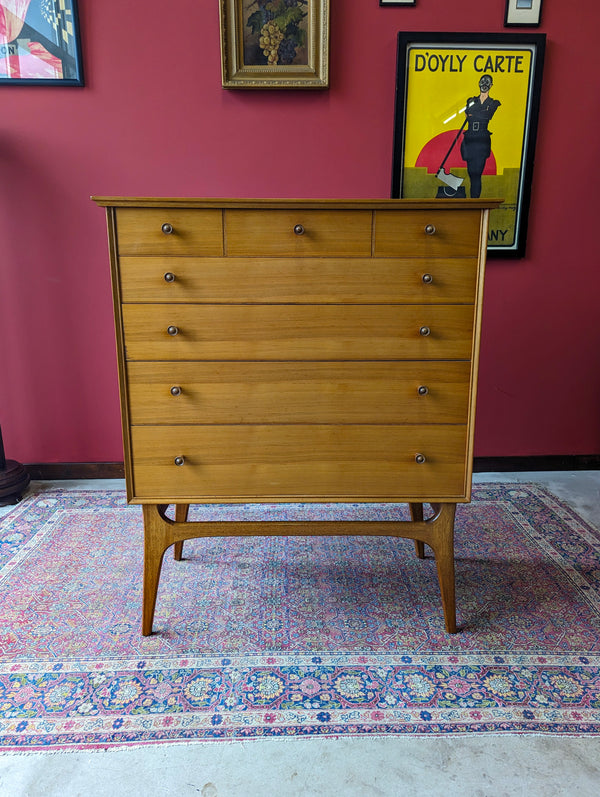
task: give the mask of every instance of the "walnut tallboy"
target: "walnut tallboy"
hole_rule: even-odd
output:
[[[232,200],[93,197],[107,211],[115,311],[128,501],[143,504],[145,538],[142,634],[150,635],[163,554],[174,543],[176,559],[181,559],[183,539],[214,535],[333,534],[392,535],[414,539],[418,557],[424,557],[424,542],[434,550],[447,632],[456,632],[453,536],[456,503],[470,501],[475,400],[488,211],[500,203],[495,200]],[[187,522],[189,504],[242,502],[407,502],[413,520],[390,522]],[[175,504],[175,521],[166,516],[168,504]],[[425,518],[423,504],[432,504],[432,514]]]

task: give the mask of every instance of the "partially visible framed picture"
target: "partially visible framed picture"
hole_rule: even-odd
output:
[[[0,0],[0,83],[16,85],[48,85],[83,86],[83,78],[79,29],[76,0]]]
[[[265,89],[274,88],[329,88],[329,0],[220,0],[222,83],[224,88]]]
[[[398,48],[392,191],[392,197],[423,198],[503,198],[503,205],[491,211],[487,253],[505,257],[524,256],[545,46],[545,34],[404,33],[398,33]]]
[[[379,0],[379,6],[396,6],[407,5],[412,6],[416,5],[416,0]]]
[[[505,22],[505,26],[539,26],[541,19],[541,8],[542,0],[506,0]]]

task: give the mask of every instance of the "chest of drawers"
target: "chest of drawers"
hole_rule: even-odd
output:
[[[184,539],[201,536],[237,534],[387,534],[412,538],[421,558],[427,543],[435,552],[447,630],[455,631],[453,530],[455,503],[470,500],[474,411],[488,212],[498,201],[222,200],[94,197],[107,211],[115,312],[128,501],[143,504],[145,531],[143,633],[150,634],[163,553],[172,544],[179,559]],[[411,508],[412,521],[379,523],[343,522],[192,523],[187,520],[190,503],[301,502],[407,502]],[[175,521],[165,514],[168,504],[176,504]],[[422,505],[431,504],[433,514],[426,519]]]

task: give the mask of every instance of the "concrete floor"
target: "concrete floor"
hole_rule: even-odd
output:
[[[530,797],[597,797],[600,793],[600,739],[509,735],[503,736],[420,738],[295,739],[154,746],[129,750],[89,753],[0,755],[0,797],[186,797],[196,795],[203,797],[413,797],[511,797],[518,795]],[[583,517],[600,529],[600,471],[578,472],[510,473],[475,474],[474,482],[533,482],[543,485],[574,508]],[[67,486],[104,489],[125,487],[121,481],[57,482],[63,488]]]

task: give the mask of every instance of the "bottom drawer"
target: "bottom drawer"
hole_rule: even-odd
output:
[[[192,501],[358,501],[431,500],[440,499],[465,500],[465,466],[467,443],[467,427],[463,425],[392,426],[388,425],[283,425],[234,425],[155,427],[148,426],[132,427],[133,499],[162,502]],[[426,457],[424,462],[417,462],[418,454]],[[175,458],[183,458],[183,464],[176,465]]]

